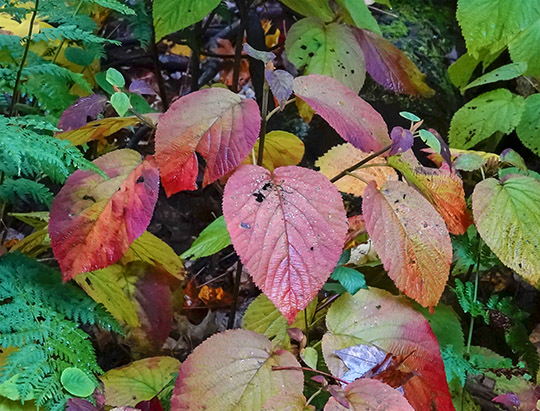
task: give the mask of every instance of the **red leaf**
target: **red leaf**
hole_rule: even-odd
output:
[[[313,110],[330,124],[342,138],[364,152],[377,151],[389,145],[391,142],[386,125],[381,115],[369,104],[348,88],[333,78],[321,75],[314,74],[306,76],[294,78],[294,91],[296,95],[307,103]]]
[[[135,151],[126,149],[112,152],[95,160],[94,164],[101,168],[110,179],[106,180],[95,173],[79,170],[72,174],[56,197],[51,207],[49,230],[53,252],[60,265],[63,275],[63,280],[67,281],[79,273],[92,271],[109,266],[121,258],[134,240],[144,232],[150,222],[158,195],[159,183],[158,171],[151,159],[141,161],[141,155]]]
[[[257,285],[291,323],[298,312],[306,307],[327,280],[339,259],[347,230],[347,220],[341,197],[336,187],[323,176],[315,171],[295,166],[279,167],[272,173],[262,167],[246,165],[238,169],[229,180],[224,191],[223,207],[224,217],[236,251]]]
[[[355,381],[349,384],[345,387],[344,392],[351,409],[356,410],[387,411],[414,411],[410,404],[400,392],[386,384],[376,380],[364,378]],[[339,411],[347,409],[333,397],[331,397],[325,407],[324,411]]]
[[[70,398],[67,402],[66,407],[66,411],[99,411],[99,409],[90,402],[86,400],[79,398]]]
[[[160,169],[162,183],[168,196],[180,191],[196,189],[196,180],[198,169],[196,151],[206,159],[206,169],[204,177],[203,186],[210,184],[237,167],[250,152],[258,137],[260,126],[260,117],[258,105],[254,100],[244,99],[228,90],[221,88],[211,88],[192,93],[181,98],[172,104],[168,111],[161,116],[156,132],[156,160]]]
[[[382,190],[378,191],[374,182],[369,183],[364,192],[363,207],[363,215],[368,232],[389,276],[401,291],[425,307],[431,307],[437,305],[447,281],[452,257],[452,248],[449,234],[443,219],[426,199],[413,188],[400,181],[388,181]]]
[[[403,359],[399,369],[406,373],[410,372],[414,375],[403,384],[404,395],[414,410],[454,411],[446,379],[444,365],[437,340],[428,322],[420,313],[413,309],[406,298],[393,296],[388,292],[371,287],[369,290],[361,290],[353,296],[346,293],[333,303],[327,314],[326,320],[328,331],[323,337],[322,346],[324,357],[332,375],[341,378],[348,370],[342,360],[336,355],[336,351],[359,344],[369,344]]]
[[[424,81],[425,76],[409,58],[389,41],[377,34],[363,29],[353,29],[356,38],[365,56],[367,70],[374,80],[386,88],[394,91],[398,93],[420,96],[430,97],[434,94],[434,90],[429,87]]]

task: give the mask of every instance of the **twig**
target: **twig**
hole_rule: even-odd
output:
[[[233,329],[237,310],[238,301],[241,276],[243,268],[243,264],[238,260],[235,276],[233,294],[233,300],[227,326],[227,329]]]
[[[243,43],[244,34],[246,25],[246,6],[243,0],[239,0],[236,2],[240,13],[240,25],[238,28],[235,47],[235,55],[233,75],[232,91],[236,93],[238,90],[240,72],[242,55]]]
[[[382,149],[372,154],[354,165],[341,172],[330,180],[333,183],[337,181],[351,172],[362,166],[378,156],[384,153],[390,149],[392,145],[388,145]]]
[[[21,76],[25,65],[29,50],[33,31],[33,26],[37,15],[39,4],[39,0],[35,0],[35,5],[32,16],[30,22],[28,33],[26,40],[25,47],[21,61],[17,72],[16,79],[13,91],[12,99],[9,112],[9,117],[13,116],[14,112],[15,105],[18,99],[18,90],[20,83]]]
[[[287,370],[308,371],[312,372],[328,377],[344,384],[348,384],[350,383],[338,377],[336,377],[328,373],[314,369],[306,367],[284,366],[272,366],[272,371]]]
[[[281,111],[288,105],[296,101],[296,97],[293,97],[285,102],[283,105],[276,106],[266,117],[266,121],[268,122],[272,116]]]
[[[395,18],[399,18],[399,16],[395,14],[389,12],[381,9],[371,5],[367,7],[370,8],[370,9],[378,12],[382,14],[385,14],[391,16]]]
[[[264,151],[265,139],[267,124],[267,115],[266,115],[268,108],[269,86],[265,79],[263,87],[263,96],[261,112],[261,116],[262,120],[261,123],[261,127],[259,137],[259,143],[258,152],[257,165],[262,166],[263,162]]]

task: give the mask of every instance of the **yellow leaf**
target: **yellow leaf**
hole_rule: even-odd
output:
[[[302,160],[304,153],[304,144],[298,137],[291,133],[284,131],[273,131],[265,135],[264,153],[263,158],[263,167],[264,167],[271,171],[278,167],[292,165],[297,165]],[[257,141],[254,146],[255,160],[259,159],[258,158],[259,141]],[[251,154],[244,160],[242,164],[253,164],[253,158]]]
[[[320,168],[320,172],[328,178],[331,179],[346,169],[361,161],[369,155],[356,148],[349,143],[336,146],[331,149],[316,161],[315,165]],[[352,174],[361,178],[357,178],[350,176],[343,177],[334,183],[340,191],[352,194],[356,196],[362,196],[366,185],[361,179],[368,181],[374,180],[379,187],[388,180],[397,180],[397,174],[392,167],[382,166],[380,167],[370,167],[358,169],[352,172]],[[367,165],[374,164],[386,163],[385,159],[379,156],[368,162]]]
[[[133,126],[141,121],[136,117],[111,117],[90,122],[81,128],[57,134],[56,137],[62,140],[69,140],[75,145],[81,145],[93,140],[98,140],[113,134],[125,127]]]

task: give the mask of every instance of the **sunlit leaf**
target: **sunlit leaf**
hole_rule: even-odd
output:
[[[449,234],[443,219],[426,199],[413,188],[402,182],[389,180],[380,192],[373,182],[365,188],[363,203],[363,217],[366,223],[366,227],[384,267],[398,288],[408,296],[414,299],[425,307],[437,305],[447,281],[452,257],[452,248]]]
[[[268,399],[282,392],[293,395],[302,395],[304,378],[301,371],[291,370],[272,370],[272,366],[286,366],[299,367],[300,365],[292,354],[287,351],[272,349],[272,343],[264,336],[251,331],[241,330],[229,330],[211,337],[197,347],[181,366],[171,401],[171,409],[186,409],[215,411],[254,410],[261,409]]]
[[[533,152],[538,155],[540,155],[540,94],[533,94],[525,100],[523,113],[520,121],[516,129],[517,134],[522,143]]]
[[[392,157],[388,157],[389,164],[396,168],[399,172],[427,198],[444,219],[450,233],[455,234],[463,234],[472,222],[465,200],[465,195],[463,186],[463,182],[459,176],[453,172],[443,168],[437,169],[422,166],[417,160],[412,153],[406,153],[399,156]]]
[[[373,33],[382,34],[378,24],[368,8],[365,1],[347,0],[335,0],[342,8],[344,20],[348,24],[362,29],[366,29]]]
[[[303,310],[298,314],[294,322],[289,326],[287,320],[264,294],[261,294],[249,305],[244,315],[242,324],[242,328],[263,334],[274,342],[275,344],[285,348],[290,345],[290,338],[287,332],[287,328],[298,328],[307,333],[306,325],[312,323],[317,303],[317,299],[315,299]]]
[[[474,218],[478,231],[485,242],[502,262],[522,276],[533,285],[537,285],[540,279],[540,235],[540,215],[537,208],[540,203],[540,182],[530,177],[513,175],[500,182],[491,177],[477,184],[472,196]]]
[[[321,173],[329,179],[331,179],[346,169],[366,158],[368,154],[364,153],[347,142],[346,144],[335,146],[316,161],[315,164],[319,168]],[[363,180],[348,175],[341,178],[334,183],[340,191],[352,194],[361,197],[367,184],[362,180],[369,181],[375,181],[379,187],[390,179],[397,179],[397,174],[394,169],[383,165],[379,167],[370,167],[357,169],[350,173],[359,177]],[[385,163],[385,159],[380,156],[368,161],[367,165]]]
[[[395,92],[415,96],[420,96],[431,97],[435,92],[424,81],[425,76],[411,60],[406,55],[389,41],[385,39],[380,35],[367,30],[357,29],[353,31],[357,41],[361,47],[366,61],[366,68],[368,72],[375,81],[384,87]]]
[[[437,341],[428,323],[421,314],[412,309],[405,298],[393,296],[385,291],[371,288],[367,290],[361,290],[353,296],[345,294],[335,301],[329,309],[326,320],[328,331],[324,336],[322,345],[324,357],[332,374],[341,378],[347,371],[345,364],[334,351],[360,344],[368,344],[383,350],[396,356],[406,356],[399,369],[404,372],[417,373],[403,385],[405,397],[415,410],[436,409],[440,411],[453,411],[442,359]]]
[[[230,237],[223,216],[220,216],[204,229],[193,243],[190,248],[180,256],[185,259],[191,259],[193,260],[212,255],[218,252],[231,244]]]
[[[513,61],[526,63],[526,74],[536,77],[540,76],[540,55],[536,51],[537,44],[540,42],[540,18],[536,22],[523,31],[511,41],[508,48]]]
[[[152,160],[141,161],[140,154],[132,150],[125,149],[115,151],[98,158],[93,163],[107,173],[109,180],[94,173],[78,170],[70,176],[56,197],[51,208],[49,231],[53,252],[61,267],[64,281],[68,280],[78,273],[91,271],[106,267],[120,259],[128,249],[131,243],[145,231],[151,219],[158,194],[159,182],[158,171]]]
[[[520,32],[540,18],[540,4],[535,0],[524,0],[517,2],[510,0],[458,0],[457,16],[469,53],[474,57],[478,57],[482,49],[498,50],[503,48]]]
[[[292,63],[299,69],[304,69],[304,74],[319,74],[331,77],[351,89],[354,93],[358,93],[364,83],[366,68],[363,53],[355,39],[351,28],[343,24],[333,23],[326,25],[320,20],[313,18],[305,18],[295,23],[288,33],[285,44],[287,56]],[[328,88],[328,84],[319,85]]]
[[[141,121],[135,117],[111,117],[90,122],[77,129],[57,134],[56,137],[62,140],[68,140],[75,145],[81,145],[90,141],[102,139],[115,133],[124,128],[137,124]]]
[[[293,321],[297,313],[308,305],[330,275],[340,256],[347,231],[347,222],[342,200],[338,190],[321,174],[311,170],[295,166],[279,167],[272,173],[262,167],[245,165],[237,170],[229,180],[224,190],[223,209],[225,220],[235,249],[256,284],[282,312],[289,322]]]
[[[87,397],[93,393],[96,387],[96,383],[89,378],[85,372],[78,368],[73,367],[69,367],[64,369],[61,375],[61,384],[69,393],[78,397]]]
[[[265,137],[263,161],[263,167],[271,171],[278,167],[299,164],[304,155],[305,147],[303,142],[298,137],[291,133],[279,130],[268,132]],[[259,141],[257,141],[253,149],[254,153],[255,161],[257,161],[258,157]],[[241,164],[253,164],[253,157],[251,153]]]
[[[377,151],[387,146],[391,143],[386,124],[380,114],[370,105],[355,93],[332,78],[319,75],[311,75],[294,78],[294,93],[303,100],[331,125],[342,138],[364,152]]]
[[[175,373],[179,370],[180,363],[177,359],[170,357],[163,356],[159,357],[153,357],[135,361],[125,366],[107,371],[104,375],[100,378],[104,385],[105,393],[105,400],[107,405],[116,406],[124,405],[133,406],[142,401],[150,400],[159,394],[167,384],[173,380]]]
[[[198,164],[195,151],[205,158],[206,164],[203,186],[208,185],[237,167],[250,152],[258,137],[260,128],[260,117],[258,105],[253,99],[243,99],[238,95],[224,88],[209,88],[192,93],[180,98],[172,104],[168,111],[161,116],[156,132],[156,160],[159,167],[163,186],[168,196],[180,191],[196,189],[196,179],[198,172]]]
[[[304,0],[279,0],[284,4],[291,9],[300,14],[306,16],[318,18],[326,22],[330,22],[335,18],[335,14],[329,6],[328,0],[310,0],[308,3]]]
[[[174,32],[185,28],[201,20],[217,7],[221,0],[155,0],[152,7],[153,17],[153,22],[155,30],[155,37],[156,41],[160,40],[165,36]]]

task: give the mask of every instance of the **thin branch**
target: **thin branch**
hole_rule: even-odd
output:
[[[264,79],[262,100],[261,117],[262,119],[260,132],[259,137],[259,145],[258,150],[257,165],[262,166],[263,162],[264,151],[265,139],[267,124],[267,116],[266,114],[268,110],[269,86],[265,79]]]
[[[26,40],[24,52],[18,69],[15,83],[13,91],[12,99],[9,112],[9,117],[13,116],[14,112],[15,105],[18,99],[18,90],[20,83],[21,76],[25,65],[29,50],[33,31],[34,22],[36,18],[38,10],[39,4],[39,0],[35,0],[35,5],[32,16],[30,22],[28,34]]]
[[[266,121],[268,122],[272,116],[279,112],[283,111],[284,108],[288,105],[296,101],[296,97],[293,97],[285,102],[283,105],[276,106],[266,117]]]
[[[341,172],[330,180],[333,183],[337,181],[351,172],[362,166],[378,156],[384,153],[390,149],[392,145],[388,145],[382,149],[372,154],[354,165]]]
[[[239,261],[238,261],[235,275],[233,295],[233,300],[227,326],[227,329],[233,329],[237,310],[241,276],[243,268],[243,264]]]

